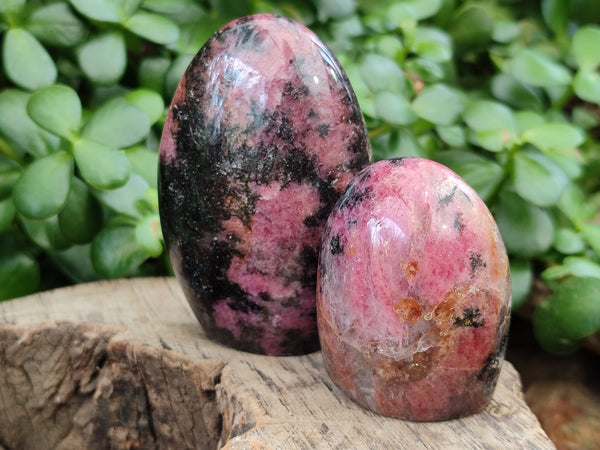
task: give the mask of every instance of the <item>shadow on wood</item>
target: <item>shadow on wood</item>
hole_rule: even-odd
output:
[[[126,448],[331,449],[452,448],[545,449],[554,447],[523,400],[519,375],[509,363],[504,364],[493,400],[482,412],[465,418],[435,423],[414,423],[383,417],[361,409],[345,397],[326,376],[320,353],[294,357],[268,357],[238,352],[213,343],[205,338],[174,278],[152,278],[93,283],[46,292],[0,304],[0,446],[7,449],[78,448]]]

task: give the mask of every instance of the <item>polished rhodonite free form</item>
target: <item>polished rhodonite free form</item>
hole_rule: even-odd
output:
[[[418,421],[445,420],[469,414],[482,409],[492,397],[504,356],[510,309],[510,282],[508,258],[494,219],[476,192],[451,170],[435,162],[418,158],[401,158],[376,163],[362,171],[350,184],[337,203],[325,227],[317,287],[317,311],[319,331],[326,368],[333,381],[349,396],[361,405],[383,415]]]
[[[316,272],[323,225],[336,200],[354,175],[370,162],[370,148],[362,115],[347,77],[331,53],[311,31],[294,21],[278,16],[263,14],[241,18],[230,23],[213,35],[194,58],[177,87],[166,121],[160,147],[159,174],[159,204],[163,232],[174,269],[192,308],[209,337],[237,349],[271,355],[286,355],[310,352],[318,348],[315,304]]]

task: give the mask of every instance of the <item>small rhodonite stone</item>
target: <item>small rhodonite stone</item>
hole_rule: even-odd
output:
[[[262,14],[242,18],[229,23],[210,38],[195,57],[183,76],[174,95],[164,128],[160,148],[159,171],[159,203],[162,227],[173,268],[195,314],[210,338],[237,349],[270,355],[286,355],[306,353],[318,349],[315,301],[318,256],[324,224],[335,202],[352,178],[370,162],[371,151],[363,118],[348,79],[333,55],[313,33],[297,22],[278,16]]]
[[[508,259],[499,231],[491,214],[476,192],[451,170],[435,162],[418,158],[401,158],[378,162],[365,169],[353,180],[338,201],[325,227],[317,283],[317,312],[319,332],[326,368],[334,383],[360,405],[383,415],[418,421],[435,421],[459,417],[481,410],[491,399],[503,359],[509,322],[511,289]]]

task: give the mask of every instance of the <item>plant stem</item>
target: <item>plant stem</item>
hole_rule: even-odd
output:
[[[24,161],[14,152],[12,148],[6,141],[1,138],[0,139],[0,154],[4,155],[4,156],[22,166],[24,165]]]
[[[392,130],[393,128],[392,124],[387,123],[379,127],[368,132],[369,139],[374,139]]]

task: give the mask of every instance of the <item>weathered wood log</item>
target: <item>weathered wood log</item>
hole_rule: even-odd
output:
[[[326,449],[458,448],[545,449],[554,447],[523,400],[519,376],[510,363],[504,364],[493,400],[482,412],[465,418],[438,423],[416,423],[387,418],[365,411],[346,398],[327,377],[319,352],[299,357],[268,357],[235,351],[207,341],[174,278],[150,278],[86,284],[42,293],[0,304],[0,448],[13,449],[129,448]]]

